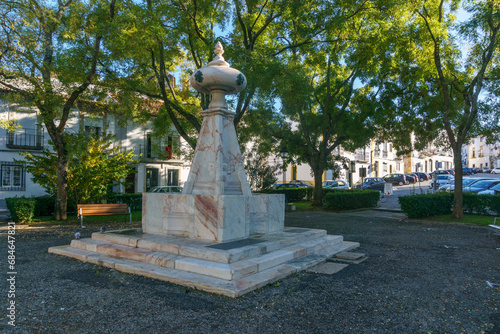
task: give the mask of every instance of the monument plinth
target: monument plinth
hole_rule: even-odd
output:
[[[229,110],[224,95],[235,94],[243,90],[247,84],[245,76],[237,70],[230,67],[224,59],[222,46],[219,41],[215,49],[216,56],[207,66],[195,71],[190,80],[193,87],[200,92],[211,94],[212,99],[208,109],[202,112],[203,120],[190,172],[182,194],[143,193],[142,229],[93,233],[90,239],[73,240],[70,246],[50,247],[49,252],[112,268],[121,271],[145,276],[233,297],[238,296],[317,264],[338,253],[358,247],[358,242],[344,242],[342,236],[330,236],[323,230],[300,228],[284,228],[285,195],[252,194],[246,176],[233,122],[234,113]]]
[[[246,87],[246,77],[239,71],[230,67],[223,57],[223,47],[218,41],[215,51],[216,56],[207,66],[196,70],[190,79],[191,85],[198,91],[211,95],[212,99],[207,110],[202,111],[203,120],[188,179],[184,186],[182,195],[174,194],[169,197],[159,194],[144,194],[143,217],[143,231],[149,233],[178,236],[217,242],[224,242],[248,237],[252,234],[278,231],[284,229],[284,195],[252,195],[246,176],[234,126],[234,113],[228,110],[225,95],[238,93]]]

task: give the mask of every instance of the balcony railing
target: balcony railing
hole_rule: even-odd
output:
[[[359,153],[355,155],[355,159],[360,162],[367,162],[368,160],[368,156],[367,154],[363,154]]]
[[[153,147],[145,145],[139,145],[136,149],[134,153],[137,154],[141,154],[141,159],[166,160],[175,159],[179,158],[174,153],[171,146]]]
[[[14,132],[7,132],[7,142],[6,147],[12,149],[21,149],[40,150],[43,148],[44,138],[44,134],[43,129],[30,129],[26,128],[21,130],[17,130]]]
[[[376,157],[380,157],[381,152],[380,149],[376,149],[374,150],[374,154]]]
[[[382,156],[385,158],[389,157],[388,156],[388,151],[384,150],[382,153]]]

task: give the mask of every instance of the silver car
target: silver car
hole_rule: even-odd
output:
[[[436,175],[436,179],[430,182],[430,188],[433,188],[435,183],[437,184],[437,187],[440,187],[444,185],[453,183],[455,178],[453,175],[447,174]]]
[[[482,191],[490,189],[496,185],[500,183],[500,179],[496,179],[492,180],[485,180],[476,182],[470,186],[464,188],[463,191],[465,192],[469,192],[478,193]]]
[[[152,188],[147,192],[158,193],[182,193],[183,189],[182,187],[178,186],[156,186]]]
[[[324,188],[333,189],[349,189],[349,187],[346,181],[342,180],[327,180],[322,183],[322,187]]]
[[[470,186],[478,181],[489,180],[489,178],[464,178],[462,182],[462,187],[464,188]],[[440,191],[445,191],[449,192],[454,191],[455,186],[454,181],[453,183],[447,184],[444,185],[439,188]]]

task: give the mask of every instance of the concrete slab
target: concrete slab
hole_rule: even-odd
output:
[[[348,264],[335,263],[331,262],[323,262],[312,267],[307,270],[309,272],[332,275],[336,273],[348,266]]]

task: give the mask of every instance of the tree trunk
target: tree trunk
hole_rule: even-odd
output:
[[[56,132],[53,126],[52,127],[48,127],[49,133],[53,142],[54,148],[56,152],[58,157],[57,174],[57,189],[54,216],[57,221],[67,221],[67,217],[68,179],[67,181],[68,173],[68,167],[69,163],[68,158],[68,153],[66,148],[66,144],[62,133]]]
[[[68,198],[67,185],[68,163],[67,157],[63,156],[63,157],[59,156],[58,162],[57,185],[57,190],[55,206],[55,219],[58,221],[67,221],[67,196]]]
[[[315,168],[317,169],[313,169],[315,185],[314,186],[313,197],[313,201],[312,205],[314,206],[321,207],[323,204],[323,200],[322,183],[323,169],[321,168]]]
[[[461,146],[457,143],[456,147],[453,147],[454,160],[455,168],[455,179],[454,200],[454,204],[452,213],[452,217],[459,219],[463,218],[463,191],[462,187],[463,173],[461,157]]]

